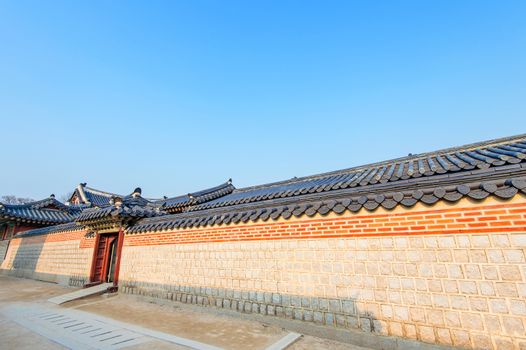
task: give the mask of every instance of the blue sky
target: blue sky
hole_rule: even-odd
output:
[[[146,196],[178,195],[218,184],[230,178],[240,187],[318,173],[440,148],[526,132],[526,1],[72,1],[16,1],[0,1],[0,127],[2,142],[0,193],[41,198],[55,192],[58,196],[71,191],[79,182],[125,195],[138,185]]]

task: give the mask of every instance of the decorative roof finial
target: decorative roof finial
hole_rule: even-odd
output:
[[[123,202],[122,198],[117,196],[116,196],[114,197],[113,198],[114,204],[117,209],[118,209],[122,206]]]

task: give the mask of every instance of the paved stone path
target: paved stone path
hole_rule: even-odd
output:
[[[156,339],[183,346],[187,348],[199,350],[223,350],[217,347],[195,341],[117,321],[99,315],[95,315],[78,310],[66,309],[55,307],[47,307],[40,304],[22,304],[6,307],[2,311],[9,319],[34,332],[68,348],[83,350],[110,350],[119,349],[139,344]]]
[[[9,319],[30,330],[46,338],[71,349],[88,350],[116,350],[155,340],[159,340],[197,350],[223,350],[221,348],[165,333],[152,330],[106,318],[99,315],[95,315],[78,310],[49,307],[39,304],[16,304],[4,308],[1,310]],[[302,335],[295,333],[290,333],[265,350],[283,350],[299,339]]]
[[[273,320],[267,318],[257,321],[233,317],[228,317],[221,311],[183,304],[171,305],[160,305],[148,300],[122,295],[114,295],[110,298],[96,296],[88,300],[75,301],[64,307],[48,302],[49,297],[71,293],[71,289],[52,284],[31,280],[8,277],[0,275],[0,349],[43,350],[92,349],[166,350],[211,349],[218,350],[222,347],[229,349],[276,350],[280,349],[295,350],[325,349],[342,350],[373,350],[314,336],[304,335],[299,339],[299,333],[304,333],[305,324],[298,328],[296,323],[289,323],[272,325],[266,322]],[[101,326],[110,332],[104,335]],[[285,329],[293,330],[297,333],[287,333]]]
[[[119,349],[130,346],[143,343],[152,339],[145,336],[114,324],[108,323],[98,317],[91,317],[82,313],[69,310],[54,308],[47,308],[34,305],[30,306],[12,306],[4,309],[3,311],[11,320],[32,331],[68,348],[83,350],[83,349],[90,350],[95,349],[108,350]]]

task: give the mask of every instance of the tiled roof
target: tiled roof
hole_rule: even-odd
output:
[[[11,220],[19,220],[24,222],[40,224],[58,224],[72,221],[79,212],[74,208],[68,207],[51,196],[51,197],[45,199],[24,204],[0,204],[0,218]]]
[[[120,205],[112,204],[112,197],[118,197],[111,193],[92,189],[83,184],[77,189],[87,205],[94,205],[101,208],[84,209],[77,219],[78,223],[87,224],[100,220],[108,220],[112,217],[121,218],[127,224],[134,224],[126,231],[132,233],[178,228],[284,218],[351,211],[356,212],[363,208],[371,210],[381,207],[389,210],[397,206],[411,207],[419,203],[430,205],[438,201],[454,202],[464,198],[480,200],[490,196],[503,199],[511,198],[518,193],[526,194],[526,134],[513,137],[488,141],[371,164],[337,171],[236,190],[230,181],[209,189],[163,200],[148,200],[136,194],[124,197]],[[84,206],[69,209],[72,216],[74,210],[80,211]]]
[[[94,221],[99,221],[106,218],[123,219],[138,219],[164,215],[165,213],[160,210],[160,205],[154,204],[141,196],[141,189],[137,188],[132,194],[123,198],[115,197],[111,198],[109,205],[98,209],[97,207],[85,209],[75,220],[77,222],[83,224],[88,224]]]
[[[72,196],[78,195],[82,200],[82,204],[72,205],[65,205],[55,200],[48,199],[32,203],[35,207],[55,204],[54,205],[63,209],[70,214],[65,216],[63,221],[50,222],[46,224],[54,224],[73,221],[70,225],[60,225],[42,229],[27,231],[27,235],[54,233],[71,228],[77,229],[83,227],[93,229],[114,222],[119,222],[126,225],[141,219],[166,215],[169,210],[179,211],[189,206],[217,198],[232,192],[234,188],[230,180],[221,185],[182,196],[160,200],[149,200],[141,196],[141,189],[137,188],[132,194],[122,197],[112,193],[98,190],[88,187],[84,184],[80,184]]]
[[[79,223],[83,223],[88,222],[94,220],[98,220],[107,217],[118,217],[122,218],[126,217],[133,218],[141,218],[157,216],[163,215],[164,213],[159,211],[152,208],[136,206],[123,206],[121,207],[110,206],[103,208],[92,208],[84,210],[76,220]]]
[[[169,198],[154,202],[157,204],[160,204],[164,210],[171,212],[177,212],[189,207],[189,206],[196,205],[210,201],[224,196],[231,193],[236,189],[232,184],[231,178],[228,181],[220,185],[211,188],[196,192],[190,193],[186,195],[170,198]]]
[[[101,207],[109,205],[109,203],[112,197],[118,196],[122,197],[120,195],[104,191],[99,190],[89,187],[88,187],[86,183],[80,183],[77,187],[72,197],[76,194],[81,200],[81,203],[93,206],[97,206]]]
[[[54,195],[51,195],[50,197],[40,200],[22,204],[28,206],[34,209],[38,209],[48,207],[54,207],[59,209],[68,210],[70,208],[61,202],[55,199]]]
[[[70,222],[68,223],[55,225],[26,231],[17,235],[19,237],[24,237],[55,233],[66,232],[76,231],[85,229],[85,227],[81,225],[74,222]]]
[[[143,220],[127,231],[132,232],[141,232],[166,228],[198,226],[233,222],[275,219],[282,217],[323,214],[333,211],[340,213],[346,210],[357,211],[363,208],[373,210],[379,207],[391,209],[398,205],[410,207],[417,203],[432,204],[439,200],[454,202],[464,197],[475,199],[482,199],[490,195],[505,199],[525,190],[526,162],[526,135],[520,135],[515,137],[478,143],[434,152],[426,153],[339,171],[235,190],[229,194],[214,200],[187,208],[183,213]]]
[[[280,204],[271,200],[266,206],[210,209],[201,211],[189,212],[157,218],[142,220],[127,230],[128,233],[136,233],[169,230],[180,228],[198,227],[202,226],[246,222],[259,220],[266,221],[270,219],[276,220],[281,217],[287,219],[293,216],[300,217],[305,215],[311,217],[317,214],[323,215],[333,212],[340,214],[346,211],[356,212],[362,209],[373,210],[379,207],[391,209],[399,205],[410,208],[420,202],[430,205],[442,200],[449,202],[455,202],[465,197],[477,200],[481,200],[491,196],[503,199],[510,199],[518,193],[526,194],[526,177],[519,178],[487,182],[476,182],[467,184],[411,190],[400,192],[389,192],[384,194],[355,196],[322,200],[308,199],[294,204]]]
[[[521,135],[516,137],[490,141],[433,152],[415,155],[397,159],[324,174],[292,179],[281,182],[235,190],[230,194],[188,209],[194,211],[285,198],[355,188],[365,188],[375,185],[387,184],[396,185],[408,181],[423,182],[441,175],[456,174],[464,174],[471,171],[488,169],[522,163],[526,158],[526,135]]]

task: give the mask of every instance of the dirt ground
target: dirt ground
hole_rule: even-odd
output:
[[[48,298],[68,292],[74,289],[68,289],[52,284],[22,279],[8,278],[0,275],[0,308],[11,303],[20,302],[41,302]],[[0,312],[0,349],[19,349],[26,350],[40,349],[44,350],[65,349],[65,348],[30,331],[7,319]]]
[[[264,349],[277,341],[289,333],[286,329],[264,323],[241,319],[227,315],[219,315],[210,313],[206,308],[189,307],[185,304],[158,304],[144,299],[126,295],[119,295],[110,297],[97,296],[64,304],[68,307],[102,315],[121,321],[140,325],[152,329],[172,334],[229,349],[250,350]],[[361,347],[320,338],[304,336],[287,349],[294,350],[326,349],[337,350],[368,350]]]
[[[64,304],[65,308],[76,309],[162,332],[228,349],[238,350],[257,350],[264,349],[288,334],[288,330],[275,325],[245,319],[231,315],[220,314],[209,309],[174,303],[161,304],[133,296],[119,294],[110,296],[105,295],[91,297]],[[0,307],[15,303],[28,303],[45,304],[50,297],[71,292],[75,290],[44,282],[0,276]],[[63,347],[25,329],[5,318],[0,314],[0,349],[64,349]],[[340,350],[366,350],[365,348],[325,339],[308,336],[304,336],[287,349],[294,350],[322,349]],[[156,340],[152,342],[131,347],[128,349],[184,349],[177,345]]]
[[[41,303],[52,297],[77,290],[77,288],[68,288],[60,286],[56,284],[26,279],[9,277],[0,275],[0,305],[11,302],[34,302]]]
[[[98,314],[124,322],[140,325],[144,327],[209,344],[230,349],[237,349],[256,350],[265,348],[285,336],[287,332],[277,327],[229,317],[221,317],[206,313],[206,309],[202,312],[187,309],[177,305],[160,305],[124,295],[118,295],[110,297],[101,296],[64,304],[65,307],[74,307],[80,310]]]

